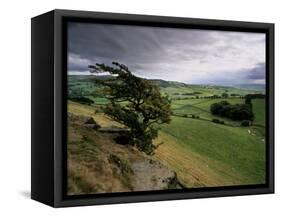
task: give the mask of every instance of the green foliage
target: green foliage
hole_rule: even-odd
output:
[[[211,97],[214,98],[219,98],[221,97],[216,94],[215,94]]]
[[[253,94],[249,94],[245,95],[245,98],[256,99],[264,99],[265,98],[265,94],[257,93]]]
[[[252,103],[252,99],[251,95],[246,95],[245,98],[245,104],[249,105],[252,109],[253,106]]]
[[[220,101],[222,102],[212,104],[210,108],[211,113],[214,115],[218,115],[222,117],[226,117],[231,119],[235,121],[246,120],[251,120],[251,122],[254,118],[254,115],[252,110],[252,106],[251,106],[248,104],[238,104],[232,105],[226,101]]]
[[[130,129],[130,143],[135,146],[140,150],[149,155],[153,154],[156,147],[151,141],[158,136],[158,129],[154,127],[154,124],[158,124],[169,123],[170,121],[171,110],[170,101],[167,96],[161,95],[160,88],[148,80],[133,75],[129,69],[124,65],[114,62],[113,63],[113,67],[102,64],[98,64],[88,67],[96,73],[103,72],[107,72],[111,74],[112,78],[95,81],[102,86],[102,91],[110,103],[105,106],[104,111],[105,113],[116,121],[125,125]]]
[[[226,93],[222,93],[222,98],[228,98],[229,95]]]

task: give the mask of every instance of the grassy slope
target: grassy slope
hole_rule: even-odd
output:
[[[176,179],[175,173],[142,153],[135,148],[131,146],[116,144],[114,138],[116,135],[108,133],[104,133],[94,130],[90,127],[84,124],[85,116],[91,116],[105,127],[110,126],[119,125],[101,113],[96,113],[93,107],[82,105],[77,103],[69,102],[68,107],[68,194],[82,194],[112,192],[120,192],[169,189],[180,188]]]
[[[261,138],[264,137],[264,129],[260,127],[241,128],[215,124],[211,122],[196,119],[173,117],[171,124],[163,126],[156,141],[157,143],[164,142],[157,151],[155,158],[175,171],[184,182],[190,187],[203,186],[211,186],[259,183],[264,183],[265,145]],[[203,118],[210,120],[215,117],[210,114],[209,109],[212,103],[223,100],[223,99],[188,99],[184,100],[172,100],[172,108],[175,112],[182,113],[196,114]],[[179,86],[165,88],[161,88],[163,93],[168,93],[172,98],[185,97],[194,97],[192,96],[182,95],[183,93],[202,92],[197,96],[210,96],[214,94],[220,95],[225,92],[225,88],[213,87],[205,87],[198,85],[189,85],[185,87]],[[95,114],[93,107],[72,103],[70,103],[71,112],[88,116],[95,115],[95,119],[103,126],[119,125],[113,122],[101,113]],[[265,111],[264,107],[265,103],[263,99],[252,100],[254,112],[256,117],[254,124],[264,125]],[[227,88],[228,93],[246,94],[252,92],[236,88]],[[232,103],[242,103],[243,99],[236,98],[226,99]],[[104,103],[102,99],[94,99],[98,103]],[[229,120],[225,119],[226,122],[233,123]]]
[[[162,131],[176,139],[181,144],[185,151],[182,148],[181,152],[197,153],[202,159],[198,163],[198,156],[196,163],[197,167],[202,162],[201,168],[208,167],[208,170],[204,173],[214,173],[210,176],[220,176],[225,178],[214,181],[204,184],[211,185],[229,184],[254,183],[259,183],[264,182],[265,146],[262,137],[264,137],[264,129],[252,127],[250,128],[236,128],[193,119],[185,119],[177,117],[173,117],[172,123],[162,128]],[[217,102],[224,100],[222,99],[188,99],[184,100],[173,100],[172,107],[175,112],[185,114],[193,114],[200,115],[201,118],[205,118],[210,120],[216,117],[210,114],[209,109],[211,104]],[[254,124],[264,125],[265,114],[265,103],[264,99],[256,99],[252,101],[255,115],[255,119]],[[233,104],[239,103],[243,103],[243,99],[231,98],[226,100]],[[182,155],[176,154],[169,157],[171,164],[177,167],[173,162]],[[179,167],[182,167],[183,173],[188,173],[190,167],[179,163]],[[227,123],[234,123],[230,119],[218,118],[222,119]],[[228,165],[229,169],[223,169],[222,165]],[[202,183],[202,179],[197,179],[198,184]],[[165,153],[161,153],[161,157],[166,158]],[[206,163],[207,158],[212,163]],[[249,134],[249,130],[256,134]],[[203,174],[199,174],[198,177]]]
[[[264,183],[264,143],[258,138],[248,133],[248,128],[237,128],[214,124],[215,123],[193,119],[189,119],[174,117],[172,121],[169,125],[163,125],[159,136],[155,142],[157,143],[164,142],[157,151],[155,158],[171,169],[177,172],[180,179],[189,187],[204,186],[237,185],[241,184],[260,183]],[[101,113],[95,114],[92,106],[81,105],[77,103],[69,102],[69,111],[77,115],[94,116],[97,121],[104,127],[114,125],[119,125],[105,116]]]
[[[263,99],[254,99],[256,100],[252,100],[253,108],[253,109],[255,116],[254,124],[259,124],[265,126],[265,100]]]
[[[69,112],[79,116],[94,116],[96,121],[103,127],[110,127],[112,126],[121,127],[122,125],[116,122],[114,122],[109,118],[105,116],[101,113],[97,113],[93,108],[92,106],[84,105],[82,105],[78,103],[70,101],[68,101],[68,110]]]
[[[205,181],[203,175],[201,179],[198,175],[198,184],[202,183],[206,185],[220,185],[239,184],[262,183],[264,182],[265,146],[262,140],[256,136],[249,134],[248,128],[229,127],[229,126],[215,124],[211,122],[202,121],[194,119],[187,119],[176,117],[174,117],[170,125],[162,126],[162,132],[171,139],[161,138],[161,133],[159,140],[166,142],[161,146],[165,146],[169,147],[171,143],[170,140],[174,140],[178,144],[177,148],[181,154],[162,153],[162,156],[166,154],[174,161],[183,161],[178,159],[187,155],[197,156],[197,161],[193,166],[204,167],[208,167],[208,170],[205,170],[204,175],[218,177],[215,181]],[[177,166],[188,169],[185,171],[188,172],[190,165],[180,164]],[[176,170],[180,168],[175,168]]]

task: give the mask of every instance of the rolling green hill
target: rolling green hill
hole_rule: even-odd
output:
[[[254,90],[245,88],[201,85],[195,85],[159,80],[152,80],[155,84],[159,85],[163,94],[167,94],[171,100],[171,104],[174,115],[170,124],[166,124],[159,126],[161,129],[155,143],[161,144],[152,159],[157,161],[164,165],[176,173],[181,183],[188,187],[220,186],[235,185],[258,184],[265,183],[265,99],[253,99],[252,102],[255,118],[251,127],[241,127],[240,122],[215,116],[210,113],[210,106],[214,103],[226,100],[232,104],[244,103],[243,95],[254,93],[263,93],[263,90]],[[99,87],[94,82],[95,77],[89,76],[69,76],[68,84],[70,93],[78,92],[95,101],[92,105],[85,105],[69,101],[68,106],[68,111],[73,114],[79,116],[91,116],[102,126],[121,126],[118,123],[112,120],[101,112],[100,106],[109,102],[106,99],[96,93]],[[215,118],[223,120],[226,124],[218,124],[211,121]],[[230,96],[227,98],[216,98],[215,95],[219,97],[225,92]],[[116,145],[111,140],[109,145]],[[126,154],[124,148],[124,157]]]

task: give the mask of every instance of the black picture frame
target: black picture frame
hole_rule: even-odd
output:
[[[54,10],[42,15],[32,18],[31,40],[32,62],[31,66],[32,76],[32,119],[31,170],[32,174],[31,181],[31,198],[54,207],[60,207],[88,205],[152,201],[198,198],[245,195],[274,193],[274,23],[263,23],[232,21],[185,18],[139,15],[64,10],[63,10]],[[213,30],[252,32],[261,32],[266,34],[266,136],[266,184],[258,185],[223,187],[210,187],[198,189],[152,191],[142,192],[112,193],[89,195],[82,195],[66,196],[66,189],[67,170],[66,141],[67,105],[66,100],[67,92],[67,67],[67,42],[66,25],[69,21],[92,22],[117,24],[182,28],[208,29]]]

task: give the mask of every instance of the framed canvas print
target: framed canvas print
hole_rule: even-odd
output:
[[[60,10],[55,10],[32,19],[32,198],[55,207],[163,200],[274,193],[274,24],[245,22],[150,16],[91,12]]]

